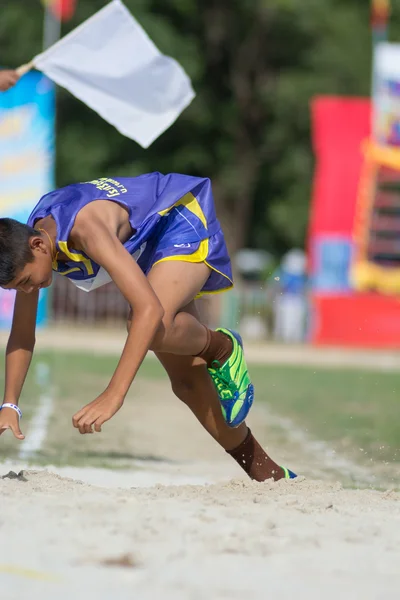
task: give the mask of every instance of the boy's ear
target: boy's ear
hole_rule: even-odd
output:
[[[47,251],[46,245],[45,244],[43,240],[40,236],[32,236],[30,239],[30,244],[31,250],[38,250]]]

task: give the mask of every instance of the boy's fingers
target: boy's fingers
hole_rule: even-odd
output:
[[[84,414],[84,409],[83,409],[77,413],[73,416],[72,421],[74,427],[77,428],[79,427],[79,422],[82,417]]]
[[[91,423],[81,422],[79,424],[79,431],[81,434],[92,433],[93,433],[91,429]]]
[[[15,420],[11,420],[10,424],[10,428],[17,439],[24,439],[25,436],[22,433],[20,429],[18,416]]]
[[[84,426],[84,433],[93,433],[92,429],[92,425],[91,422],[86,422]]]
[[[6,425],[5,425],[0,428],[0,435],[4,433],[7,429],[10,429],[15,437],[22,440],[26,438],[25,437],[22,433],[19,427],[19,425],[16,425],[11,423]]]
[[[104,424],[104,419],[102,418],[98,418],[100,419],[97,419],[94,425],[94,428],[96,432],[101,432],[102,429],[101,429],[103,422]]]
[[[93,433],[92,429],[92,425],[96,418],[89,414],[83,414],[79,421],[78,419],[77,427],[77,429],[78,427],[81,434],[92,433]]]
[[[88,409],[83,408],[77,413],[73,416],[72,421],[73,425],[75,428],[79,428],[87,419],[87,411]]]
[[[17,426],[13,425],[12,424],[11,429],[14,435],[17,439],[24,439],[25,437],[22,433],[18,425]]]
[[[99,415],[97,410],[92,410],[88,412],[84,409],[83,409],[77,413],[73,416],[72,421],[74,427],[79,429],[79,432],[82,434],[94,433],[93,428],[97,432],[101,432],[101,427],[103,423],[107,420],[103,415]]]

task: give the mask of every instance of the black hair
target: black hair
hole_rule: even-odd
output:
[[[30,238],[35,235],[40,235],[36,230],[29,226],[9,218],[0,218],[0,287],[9,284],[26,265],[34,260],[34,256],[29,243]]]

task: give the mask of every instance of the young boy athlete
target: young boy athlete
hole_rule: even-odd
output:
[[[31,361],[35,337],[35,322],[39,290],[52,284],[52,270],[69,279],[79,288],[90,291],[113,280],[131,307],[127,340],[117,367],[106,391],[73,416],[73,425],[83,434],[100,432],[102,425],[120,409],[132,382],[148,350],[153,350],[168,373],[174,393],[186,403],[206,430],[240,465],[250,477],[259,481],[295,477],[293,473],[275,463],[258,444],[244,422],[252,404],[254,392],[245,362],[240,335],[225,329],[209,330],[198,318],[195,300],[200,294],[219,292],[232,287],[231,267],[221,228],[215,214],[211,185],[208,179],[175,174],[163,175],[156,172],[132,178],[104,178],[70,185],[46,194],[34,209],[26,225],[10,219],[0,219],[0,286],[17,291],[12,328],[6,352],[6,380],[4,402],[0,414],[0,433],[9,428],[20,439],[18,399]]]

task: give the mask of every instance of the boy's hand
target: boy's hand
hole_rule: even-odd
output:
[[[19,79],[19,77],[16,71],[14,70],[0,70],[0,91],[4,92],[5,91],[6,91],[15,85]]]
[[[19,418],[18,414],[14,409],[10,408],[3,408],[0,412],[0,435],[9,428],[17,439],[23,440],[25,437],[22,433],[19,426]]]
[[[73,416],[72,422],[74,427],[79,429],[81,434],[89,433],[93,433],[93,425],[96,432],[101,432],[101,428],[102,424],[112,418],[116,412],[120,409],[123,404],[123,399],[112,394],[106,390],[96,399],[87,405]]]

